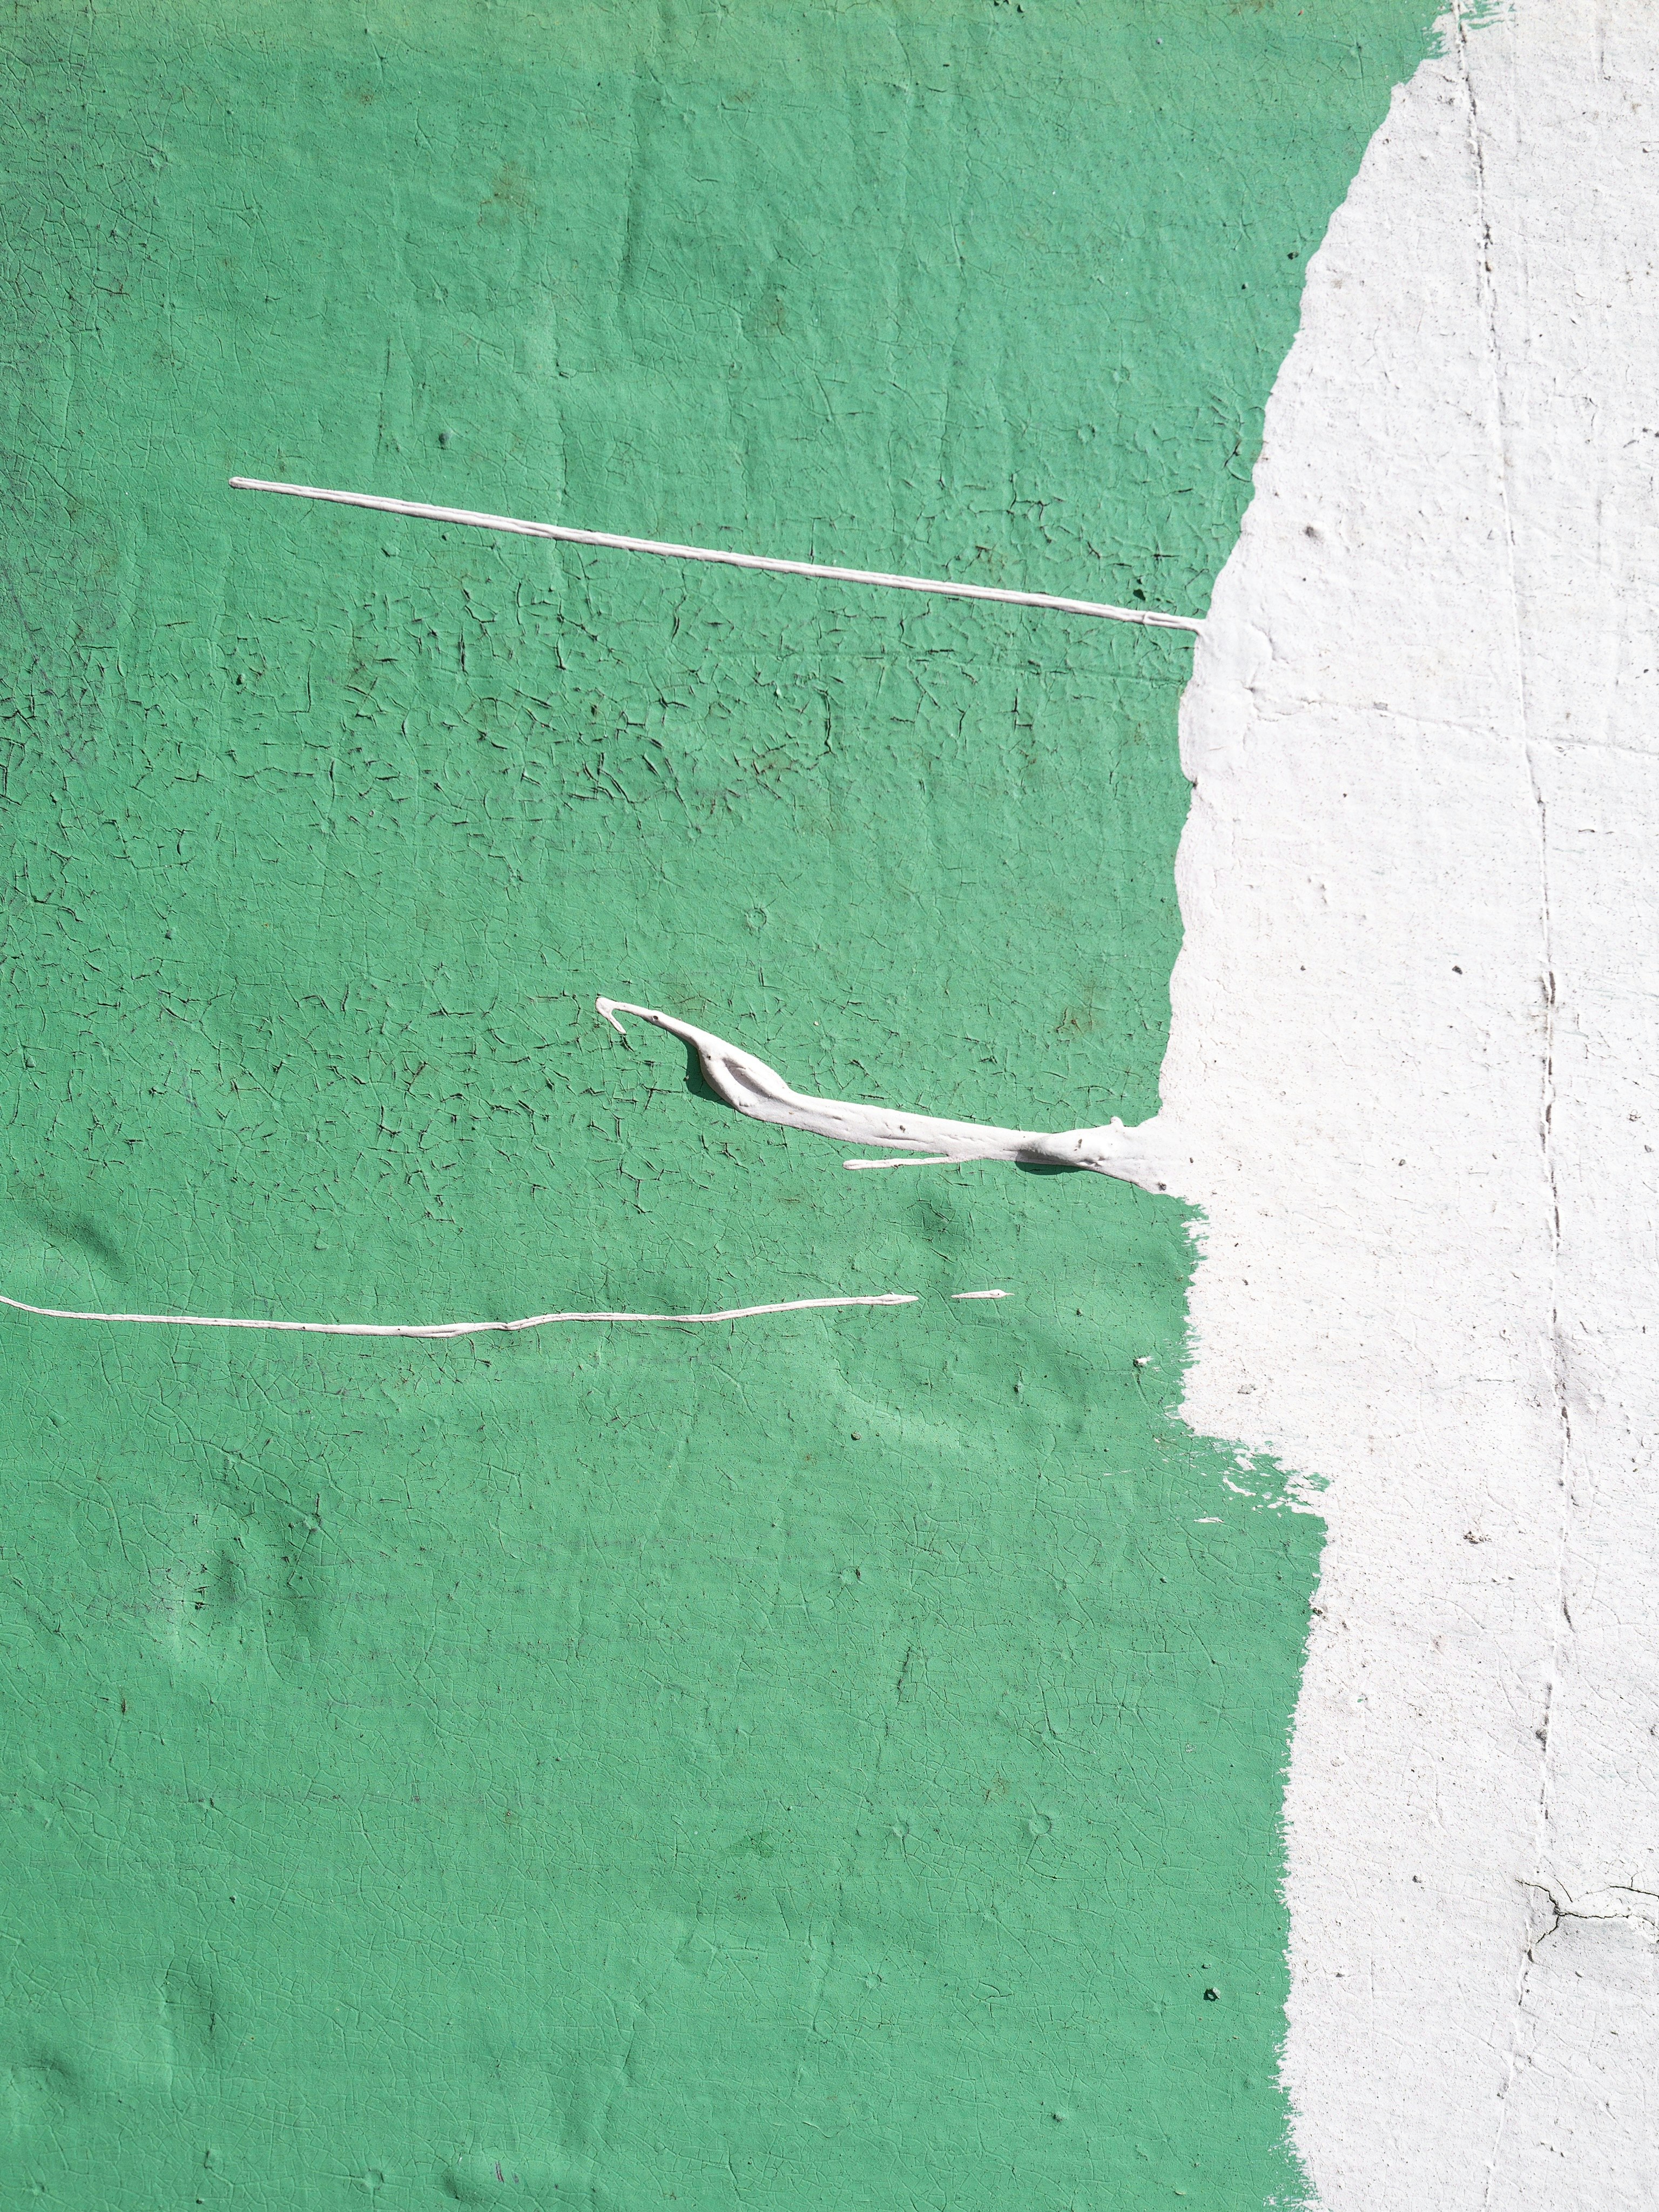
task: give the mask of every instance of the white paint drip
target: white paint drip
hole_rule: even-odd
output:
[[[395,1325],[63,1310],[33,1304],[0,1294],[0,1304],[33,1316],[60,1320],[185,1328],[245,1329],[370,1338],[451,1339],[486,1333],[513,1333],[564,1323],[665,1323],[685,1325],[727,1322],[761,1316],[829,1309],[907,1305],[919,1302],[915,1294],[882,1294],[799,1299],[705,1312],[670,1314],[609,1310],[561,1311],[512,1320]],[[951,1294],[959,1297],[1002,1297],[1005,1291]]]
[[[524,536],[793,576],[840,581],[970,600],[1025,606],[1167,629],[1202,632],[1202,622],[1158,611],[1130,609],[1066,597],[763,556],[724,550],[696,547],[347,491],[237,477],[228,479],[232,489],[271,493]]]
[[[1400,94],[1309,273],[1301,331],[1271,398],[1253,503],[1215,594],[1182,708],[1182,761],[1196,787],[1177,868],[1184,926],[1160,1116],[1170,1186],[1206,1209],[1184,1410],[1192,1425],[1323,1480],[1329,1532],[1292,1748],[1286,1808],[1292,1987],[1285,2064],[1297,2147],[1327,2212],[1647,2212],[1659,2199],[1652,2073],[1659,2038],[1659,1528],[1653,1470],[1659,1407],[1659,434],[1652,371],[1659,355],[1659,10],[1578,0],[1522,0],[1508,21],[1461,27]]]
[[[776,1072],[751,1054],[690,1023],[650,1008],[601,997],[595,1001],[599,1012],[623,1036],[617,1012],[633,1013],[683,1040],[696,1048],[706,1081],[724,1101],[750,1117],[831,1139],[928,1154],[908,1164],[939,1164],[987,1160],[1089,1170],[1130,1180],[1154,1190],[1167,1188],[1148,1135],[1155,1125],[1127,1129],[1118,1119],[1103,1127],[1048,1134],[959,1121],[797,1093]],[[853,1168],[900,1164],[847,1162]]]

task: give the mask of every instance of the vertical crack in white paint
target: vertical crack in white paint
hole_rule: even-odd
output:
[[[1528,730],[1526,656],[1522,629],[1518,562],[1510,492],[1510,443],[1506,415],[1493,259],[1494,244],[1486,189],[1486,164],[1480,105],[1470,69],[1470,27],[1462,0],[1452,0],[1452,32],[1474,169],[1478,232],[1476,284],[1483,307],[1489,357],[1492,417],[1498,466],[1516,678],[1516,715],[1536,811],[1540,912],[1544,964],[1542,988],[1544,1031],[1540,1085],[1539,1141],[1551,1201],[1550,1326],[1556,1416],[1560,1432],[1558,1471],[1559,1504],[1555,1546],[1558,1611],[1539,1728],[1540,1747],[1534,1875],[1544,1870],[1548,1816],[1551,1725],[1555,1689],[1563,1662],[1563,1620],[1566,1611],[1568,1482],[1571,1434],[1559,1304],[1561,1228],[1559,1192],[1553,1152],[1554,1040],[1557,996],[1552,924],[1548,811]],[[1482,2212],[1492,2212],[1510,2095],[1522,2056],[1533,1944],[1522,1948],[1516,1971],[1514,2009],[1482,2191]]]
[[[1285,2065],[1299,2151],[1328,2212],[1469,2212],[1659,2203],[1659,2139],[1646,2118],[1659,2020],[1659,10],[1528,0],[1496,21],[1455,3],[1442,52],[1399,94],[1308,276],[1302,331],[1273,393],[1253,502],[1199,645],[1182,714],[1183,759],[1195,787],[1178,869],[1185,928],[1158,1133],[1172,1182],[1204,1206],[1186,1414],[1193,1424],[1327,1483],[1328,1540],[1292,1748],[1285,1808],[1292,1988]]]

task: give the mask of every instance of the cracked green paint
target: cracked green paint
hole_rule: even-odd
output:
[[[1038,1127],[1152,1112],[1174,952],[1182,641],[1079,621],[567,551],[228,495],[240,470],[696,541],[1200,611],[1237,527],[1265,398],[1294,331],[1302,269],[1425,34],[1408,4],[569,7],[21,9],[6,34],[4,806],[7,831],[3,1289],[38,1302],[386,1321],[914,1290],[920,1305],[705,1330],[372,1345],[3,1324],[6,1725],[0,2141],[6,2200],[76,2207],[1255,2207],[1298,2195],[1274,2073],[1285,1987],[1278,1805],[1319,1529],[1175,1420],[1190,1247],[1182,1211],[1100,1178],[980,1168],[849,1177],[822,1142],[743,1122],[697,1094],[671,1040],[599,1024],[598,991],[668,1006],[757,1050],[807,1089]]]

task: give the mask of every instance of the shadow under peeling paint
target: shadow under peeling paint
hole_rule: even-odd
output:
[[[19,31],[39,111],[13,115],[12,493],[21,520],[6,606],[11,1074],[7,1289],[40,1302],[380,1316],[1003,1284],[1002,1305],[927,1305],[925,1328],[803,1315],[703,1341],[235,1346],[8,1322],[3,1475],[18,1785],[9,1801],[10,2186],[169,2207],[222,2181],[258,2202],[775,2203],[1259,2203],[1296,2195],[1275,2073],[1284,1992],[1279,1795],[1319,1530],[1227,1487],[1234,1461],[1175,1423],[1190,1257],[1182,1210],[1093,1176],[845,1176],[816,1139],[740,1122],[690,1097],[670,1040],[620,1056],[589,1009],[602,988],[677,1008],[833,1097],[924,1097],[940,1112],[1044,1129],[1152,1113],[1177,930],[1170,866],[1186,805],[1174,728],[1188,647],[1075,622],[528,549],[350,515],[260,512],[222,488],[243,467],[622,529],[1198,611],[1237,532],[1261,405],[1294,330],[1302,268],[1422,35],[1409,6],[1100,10],[1028,3],[865,12],[376,9],[347,33],[295,7],[236,38],[177,8],[88,25],[41,11]],[[212,1995],[173,2076],[98,2094],[100,2063],[166,1978]]]

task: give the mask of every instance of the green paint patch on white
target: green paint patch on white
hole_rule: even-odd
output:
[[[1274,391],[1254,501],[1199,646],[1182,733],[1195,799],[1179,863],[1184,923],[1163,1121],[1187,1192],[1207,1208],[1187,1418],[1327,1482],[1330,1534],[1297,1727],[1288,1804],[1293,1983],[1286,2066],[1299,2151],[1328,2212],[1650,2205],[1659,2199],[1659,2151],[1646,2111],[1659,2016],[1659,1547],[1650,1498],[1659,1404],[1659,688],[1656,246],[1659,234],[1659,16],[1576,0],[1525,0],[1510,18],[1459,22],[1395,102],[1310,275],[1302,332]]]

